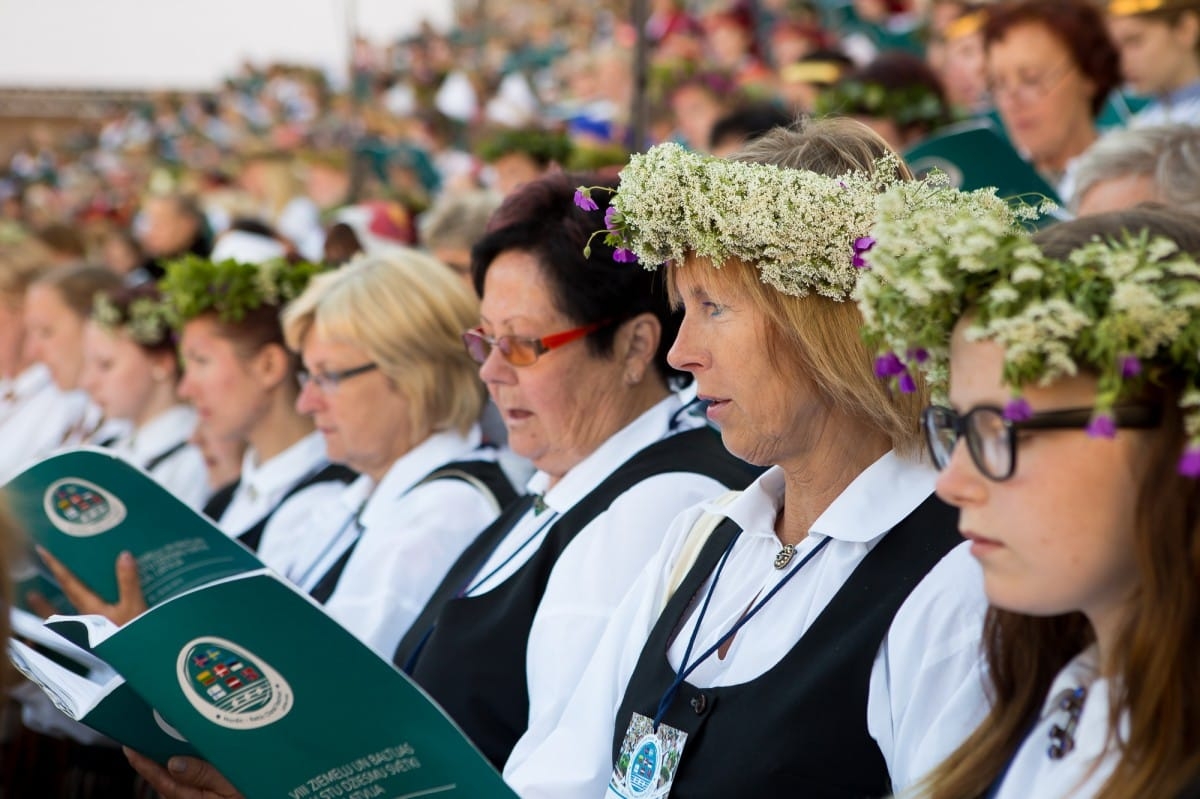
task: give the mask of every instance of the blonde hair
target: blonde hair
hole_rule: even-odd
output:
[[[745,292],[768,320],[765,335],[768,356],[783,375],[799,368],[815,384],[827,403],[887,436],[898,453],[912,458],[924,455],[924,444],[920,428],[920,413],[930,400],[928,388],[918,379],[916,391],[910,394],[893,393],[874,373],[874,359],[861,337],[862,317],[854,302],[840,302],[816,295],[800,298],[784,294],[761,281],[758,268],[733,259],[717,269],[702,265],[709,274]],[[850,118],[833,118],[814,121],[803,120],[792,128],[778,128],[746,145],[735,155],[736,160],[803,170],[834,177],[853,171],[873,173],[877,160],[893,152],[884,140],[868,127]],[[910,171],[899,161],[898,177],[911,179]],[[676,266],[671,266],[668,275],[672,293],[676,293],[673,276]]]
[[[922,381],[917,380],[917,390],[909,394],[894,392],[874,374],[874,358],[861,337],[862,318],[855,302],[839,302],[816,295],[800,298],[784,294],[760,280],[758,269],[739,260],[730,260],[719,269],[700,261],[689,264],[688,268],[703,269],[704,280],[731,287],[745,294],[765,318],[764,339],[768,358],[781,375],[802,373],[814,384],[827,404],[886,436],[897,453],[913,458],[923,456],[925,446],[920,427],[920,413],[930,402],[928,389]],[[668,266],[668,280],[673,301],[679,300],[675,279],[679,265]]]
[[[36,239],[26,238],[20,240],[0,244],[0,295],[16,303],[20,302],[29,286],[50,270],[52,254],[47,246]]]
[[[408,400],[412,431],[468,430],[481,416],[485,392],[475,364],[466,353],[461,337],[462,332],[478,322],[478,301],[458,278],[435,259],[414,250],[397,248],[381,253],[359,255],[338,270],[316,276],[301,296],[287,306],[281,318],[288,347],[298,352],[309,331],[316,330],[327,339],[361,348]]]

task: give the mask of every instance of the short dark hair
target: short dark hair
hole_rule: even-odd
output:
[[[1120,84],[1121,78],[1119,53],[1109,33],[1103,15],[1091,0],[1014,0],[989,7],[984,28],[985,49],[1003,39],[1011,29],[1023,24],[1037,24],[1042,26],[1066,46],[1074,63],[1097,88],[1090,102],[1093,118],[1098,117],[1111,91]]]
[[[612,353],[617,325],[646,312],[656,315],[663,329],[654,363],[662,379],[687,383],[691,377],[668,366],[666,356],[682,322],[682,313],[673,310],[660,271],[648,271],[637,263],[614,262],[614,249],[593,233],[605,229],[604,216],[611,194],[601,189],[591,194],[599,210],[585,211],[572,202],[576,185],[600,186],[615,190],[617,181],[592,175],[570,177],[558,173],[526,183],[507,198],[493,215],[484,237],[472,248],[472,279],[477,293],[482,296],[486,275],[493,261],[504,252],[515,251],[527,253],[536,258],[557,309],[578,325],[607,322],[612,323],[586,336],[590,353],[602,357]]]

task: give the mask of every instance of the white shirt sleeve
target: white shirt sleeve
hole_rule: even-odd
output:
[[[692,473],[667,473],[648,478],[626,491],[582,530],[560,556],[551,575],[531,628],[527,657],[527,673],[531,724],[550,726],[556,723],[566,702],[575,689],[612,614],[648,562],[663,543],[663,534],[680,511],[723,493],[728,489],[716,480]]]
[[[484,528],[498,516],[493,504],[471,484],[455,479],[437,479],[418,486],[398,498],[387,500],[389,524],[377,524],[365,529],[325,607],[328,614],[389,662],[398,644],[455,561]]]
[[[660,614],[664,591],[680,548],[702,510],[693,507],[675,517],[657,551],[646,564],[620,603],[614,608],[598,642],[586,652],[587,665],[567,701],[558,700],[561,710],[555,719],[551,713],[531,714],[530,726],[515,747],[504,768],[504,778],[523,799],[596,799],[604,794],[612,767],[611,748],[615,717],[647,637]]]
[[[988,710],[984,682],[985,661],[979,641],[987,605],[980,569],[965,541],[943,557],[910,594],[895,616],[872,669],[868,702],[868,729],[882,751],[896,793],[916,783],[957,748],[983,720]]]

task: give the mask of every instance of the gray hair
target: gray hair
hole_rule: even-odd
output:
[[[470,191],[446,195],[424,215],[420,227],[422,244],[429,249],[458,248],[469,249],[484,235],[489,218],[499,205],[501,198],[497,195],[484,191]]]
[[[1151,178],[1156,188],[1159,200],[1170,207],[1200,212],[1200,128],[1189,125],[1166,125],[1164,126],[1117,130],[1104,136],[1079,158],[1076,169],[1076,189],[1070,200],[1071,210],[1077,210],[1084,195],[1098,183],[1127,176],[1140,175]]]

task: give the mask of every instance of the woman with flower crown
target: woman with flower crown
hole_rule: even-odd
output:
[[[744,492],[682,512],[609,624],[588,669],[558,718],[535,718],[505,767],[506,778],[524,799],[614,796],[880,796],[909,785],[953,750],[984,713],[977,635],[984,609],[976,568],[954,530],[953,510],[933,496],[934,470],[922,461],[918,417],[925,395],[919,380],[913,393],[890,392],[880,385],[859,332],[861,318],[849,295],[856,282],[880,188],[909,178],[907,170],[879,137],[860,123],[843,119],[811,124],[803,131],[776,130],[740,152],[737,162],[706,158],[666,144],[634,159],[624,172],[609,221],[610,237],[645,263],[667,263],[667,283],[686,316],[669,357],[672,364],[691,373],[728,450],[752,463],[772,467]]]
[[[145,470],[178,498],[196,509],[208,498],[203,455],[188,442],[196,422],[194,409],[178,400],[176,389],[181,374],[175,344],[162,310],[161,296],[153,286],[145,285],[99,293],[83,336],[83,365],[81,385],[107,419],[128,421],[132,427],[112,444],[113,451]]]
[[[169,314],[180,331],[180,347],[185,367],[179,395],[192,402],[208,435],[244,441],[248,446],[238,482],[215,494],[203,509],[227,533],[255,551],[268,519],[286,499],[294,510],[301,499],[315,507],[335,496],[354,475],[349,469],[329,462],[321,435],[314,428],[312,420],[294,408],[299,391],[297,357],[287,349],[279,317],[282,306],[299,295],[317,268],[309,264],[216,262],[192,256],[171,263],[160,285]]]
[[[255,550],[268,520],[286,499],[295,512],[334,501],[355,473],[328,460],[322,436],[314,430],[312,420],[294,408],[299,391],[297,358],[287,350],[279,317],[281,307],[299,295],[318,268],[310,264],[214,262],[194,255],[171,262],[159,287],[163,297],[163,313],[181,333],[180,349],[185,366],[179,396],[191,401],[207,435],[244,441],[247,445],[239,481],[212,496],[203,510],[228,534]],[[105,603],[48,554],[41,554],[73,605],[82,613],[101,614],[121,625],[145,610],[135,560],[126,552],[115,564],[121,593],[116,604]]]
[[[899,378],[924,370],[948,391],[948,398],[924,412],[928,446],[940,470],[937,493],[960,510],[959,526],[982,570],[990,607],[984,629],[992,712],[978,728],[915,793],[928,799],[1059,797],[1193,797],[1200,769],[1200,398],[1200,218],[1164,208],[1143,207],[1084,218],[1029,237],[1012,229],[1002,209],[983,207],[979,195],[964,195],[956,212],[899,219],[900,205],[885,206],[859,299],[884,372]],[[890,235],[917,226],[918,236]]]

